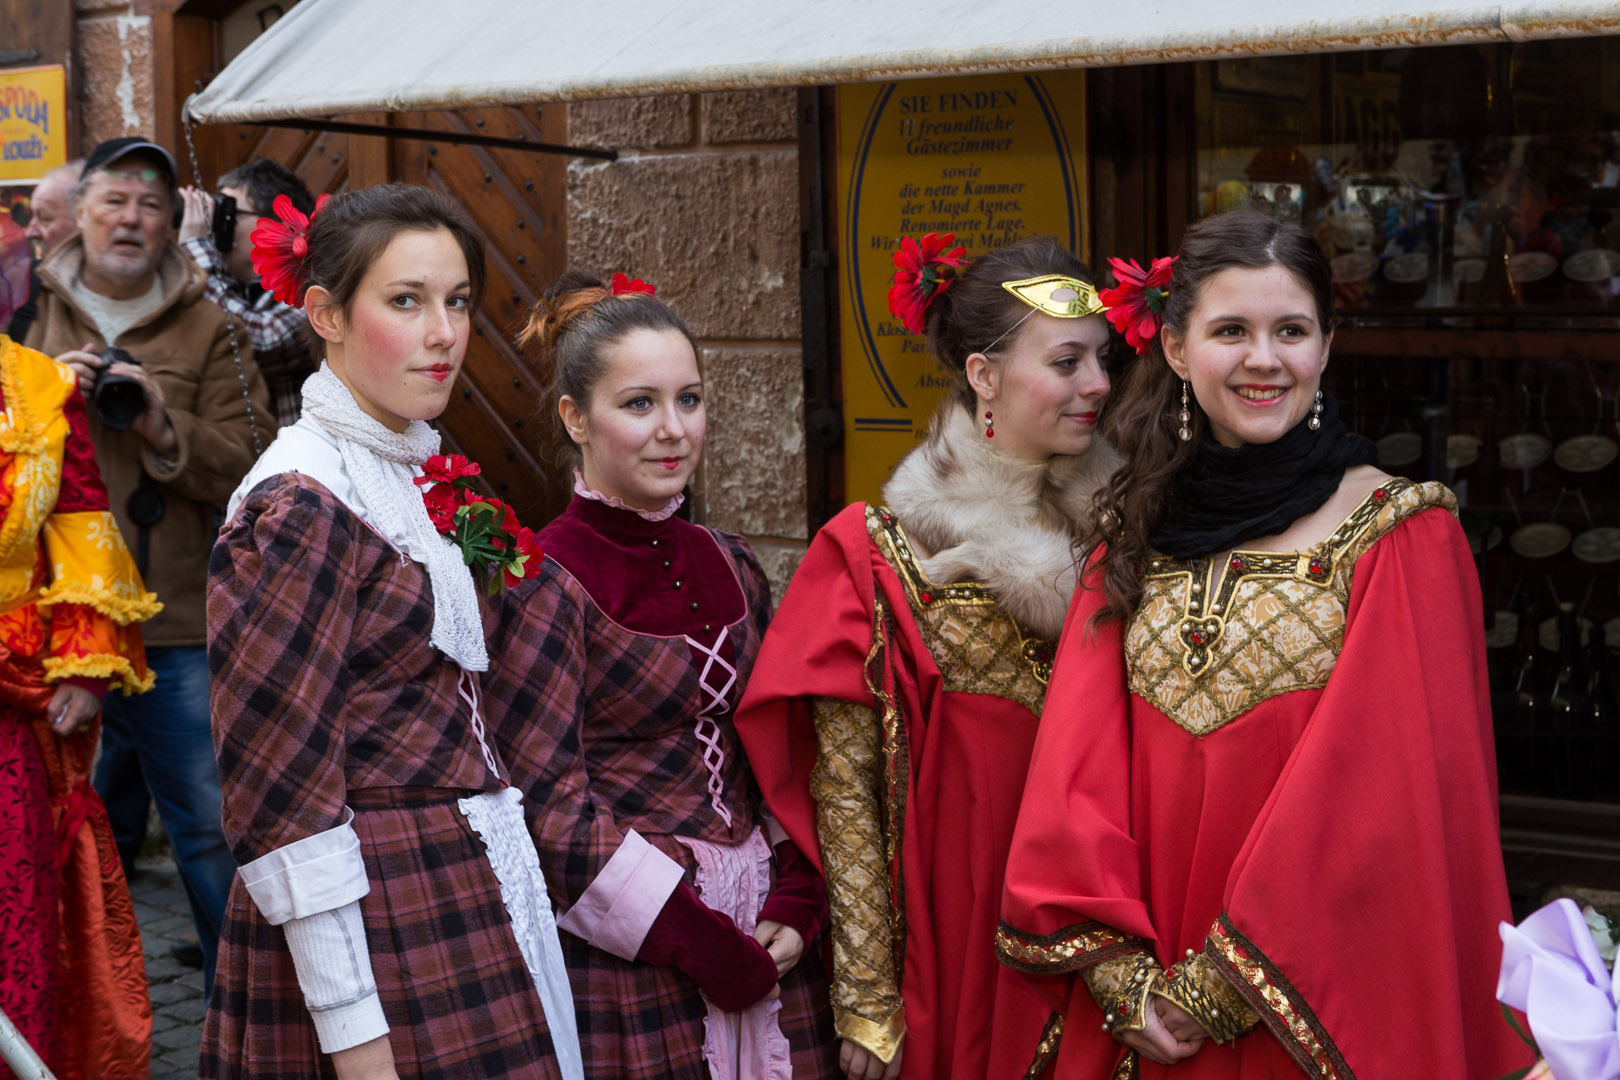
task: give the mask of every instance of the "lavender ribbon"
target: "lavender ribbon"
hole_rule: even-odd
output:
[[[1499,927],[1504,949],[1496,999],[1528,1015],[1532,1033],[1556,1080],[1616,1080],[1620,1075],[1620,1043],[1615,986],[1579,907],[1569,899],[1561,899],[1536,911],[1517,927],[1504,922]]]

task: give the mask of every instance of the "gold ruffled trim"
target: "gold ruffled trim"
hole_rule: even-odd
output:
[[[886,1064],[892,1062],[900,1048],[906,1033],[903,1007],[898,1007],[883,1022],[875,1022],[851,1013],[840,1013],[835,1009],[835,1030],[840,1037],[856,1043],[876,1055]]]
[[[53,682],[76,677],[107,680],[122,690],[126,696],[150,691],[155,683],[155,673],[149,671],[143,678],[136,671],[132,663],[125,657],[106,654],[92,654],[81,656],[45,658],[42,664],[46,681]]]
[[[74,604],[92,608],[121,626],[147,621],[163,610],[164,604],[157,600],[156,593],[142,591],[140,600],[122,597],[103,587],[98,587],[75,581],[61,581],[43,590],[35,602],[41,609],[60,604]]]

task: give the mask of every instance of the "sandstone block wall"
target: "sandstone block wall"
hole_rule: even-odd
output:
[[[697,520],[750,538],[779,597],[803,553],[808,537],[798,259],[798,194],[795,93],[784,89],[580,102],[569,106],[569,142],[618,149],[618,162],[571,162],[568,180],[568,253],[570,265],[607,275],[620,270],[657,284],[659,294],[681,313],[699,339],[710,430],[695,489]]]
[[[155,123],[153,37],[151,16],[135,13],[135,5],[127,0],[76,0],[77,62],[80,74],[81,149],[84,153],[103,140],[127,135],[153,136]]]

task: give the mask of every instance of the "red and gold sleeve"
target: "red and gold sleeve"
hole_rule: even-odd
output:
[[[107,493],[97,470],[82,399],[73,393],[62,407],[70,428],[65,443],[61,488],[54,511],[46,520],[40,538],[47,583],[36,604],[50,615],[50,639],[44,667],[48,682],[71,678],[103,679],[130,695],[152,688],[137,624],[153,617],[162,607],[155,595],[147,591],[109,509]]]

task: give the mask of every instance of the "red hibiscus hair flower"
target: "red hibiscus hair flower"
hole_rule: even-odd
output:
[[[1128,261],[1110,257],[1109,262],[1119,284],[1115,287],[1098,290],[1098,299],[1109,308],[1105,314],[1116,330],[1125,334],[1127,342],[1140,356],[1148,350],[1160,327],[1176,257],[1155,258],[1150,269],[1145,270],[1133,259]]]
[[[892,259],[896,270],[888,296],[889,309],[910,333],[921,334],[925,331],[927,309],[934,299],[948,288],[955,275],[945,270],[959,271],[968,264],[964,247],[950,247],[955,239],[954,233],[942,234],[928,233],[919,242],[909,237],[903,238]]]
[[[272,208],[278,221],[268,217],[262,218],[249,237],[253,244],[250,260],[263,285],[280,302],[301,308],[303,303],[304,262],[308,253],[307,233],[313,217],[320,213],[330,196],[323,193],[317,200],[314,213],[307,217],[295,207],[286,195],[277,195]]]
[[[656,287],[639,278],[631,279],[623,272],[613,274],[610,284],[610,288],[612,296],[619,296],[628,293],[643,293],[649,295],[656,295]]]

